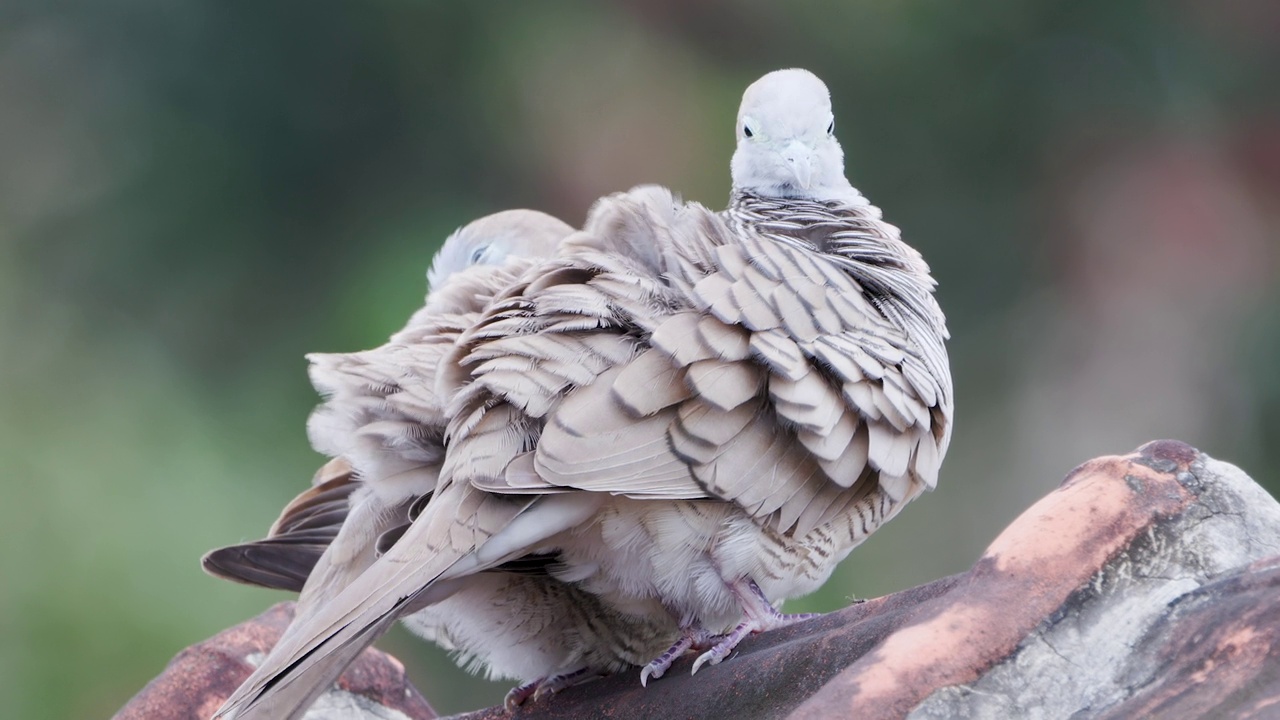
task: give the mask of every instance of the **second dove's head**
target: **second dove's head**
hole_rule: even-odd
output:
[[[744,93],[737,119],[737,147],[731,165],[734,188],[769,197],[807,198],[824,200],[840,198],[848,193],[850,186],[844,175],[842,150],[834,134],[834,119],[828,89],[816,75],[804,69],[786,69],[769,73],[750,85]]]
[[[460,228],[448,237],[434,258],[427,275],[429,288],[437,289],[452,275],[466,268],[478,265],[500,265],[509,257],[542,257],[554,255],[559,243],[573,232],[573,228],[555,217],[533,210],[518,209],[499,212],[476,220]]]

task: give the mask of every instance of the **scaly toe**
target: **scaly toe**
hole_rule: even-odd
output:
[[[705,664],[716,665],[720,663],[724,658],[717,651],[716,647],[701,654],[695,661],[691,670],[691,675],[696,674],[701,667]]]
[[[586,667],[578,670],[553,676],[539,682],[532,696],[535,702],[555,694],[562,690],[580,683],[589,678],[589,671]]]
[[[772,618],[760,623],[761,627],[757,632],[782,628],[795,624],[817,618],[823,615],[820,613],[807,613],[785,614],[780,613]]]
[[[700,642],[705,642],[706,632],[699,629],[686,628],[679,639],[661,655],[650,662],[641,671],[641,683],[643,687],[647,687],[647,681],[651,678],[656,679],[661,678],[674,662],[678,658],[682,655],[691,647]]]
[[[516,687],[510,690],[506,695],[504,699],[504,708],[509,712],[513,711],[535,694],[542,680],[540,679]]]

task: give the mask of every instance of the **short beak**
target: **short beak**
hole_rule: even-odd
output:
[[[812,177],[811,151],[809,147],[799,140],[792,140],[783,151],[783,158],[791,169],[796,180],[797,186],[801,189],[806,190],[810,188]]]

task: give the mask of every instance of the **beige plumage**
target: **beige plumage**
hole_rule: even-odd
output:
[[[805,71],[782,71],[764,77],[745,93],[733,169],[735,191],[729,210],[718,214],[657,188],[642,188],[598,202],[582,232],[569,238],[556,258],[534,268],[491,303],[481,319],[464,333],[439,377],[439,395],[457,395],[448,410],[447,454],[434,499],[387,554],[279,645],[232,701],[234,708],[277,708],[322,686],[396,617],[449,597],[466,577],[518,557],[555,555],[554,575],[599,599],[601,606],[633,618],[668,614],[681,628],[681,638],[646,667],[640,678],[659,677],[690,646],[706,650],[694,666],[721,661],[745,635],[797,620],[777,612],[775,602],[815,590],[853,547],[934,482],[950,437],[951,384],[944,345],[946,330],[926,264],[845,179],[825,85]]]
[[[308,610],[313,596],[327,597],[374,561],[377,538],[406,520],[411,503],[434,489],[443,454],[444,409],[449,398],[436,395],[436,370],[462,330],[473,322],[493,294],[542,257],[553,255],[558,244],[574,230],[550,215],[528,210],[499,212],[468,224],[446,239],[428,271],[429,292],[423,307],[384,345],[365,352],[309,355],[312,383],[327,399],[311,416],[307,427],[314,448],[335,458],[316,474],[312,487],[287,506],[264,541],[210,552],[203,565],[214,574],[294,590],[300,579],[307,582],[299,603],[299,615]]]
[[[573,489],[609,497],[594,518],[560,543],[561,575],[617,608],[660,602],[686,630],[679,643],[644,669],[642,680],[665,673],[672,657],[692,646],[710,646],[694,666],[718,662],[747,634],[787,623],[773,603],[817,589],[847,552],[935,482],[951,433],[952,390],[944,341],[947,335],[926,263],[845,179],[826,88],[813,74],[793,69],[770,74],[747,90],[740,113],[732,203],[723,215],[680,203],[660,189],[642,189],[600,203],[583,234],[571,239],[563,260],[463,337],[462,375],[474,378],[454,405],[445,475],[495,493],[558,493]],[[584,357],[564,373],[566,352]],[[501,369],[520,364],[518,379]]]
[[[308,428],[315,448],[336,457],[317,472],[312,486],[287,505],[265,540],[217,549],[204,557],[204,568],[215,576],[274,588],[301,591],[294,625],[300,624],[372,564],[379,553],[397,540],[415,502],[426,503],[435,486],[442,457],[445,397],[436,394],[435,370],[460,331],[472,323],[493,294],[540,257],[549,255],[573,229],[552,217],[530,211],[507,211],[473,222],[447,239],[428,273],[431,292],[424,307],[386,345],[361,353],[310,355],[313,382],[328,398],[312,416]],[[601,606],[597,599],[550,577],[535,557],[517,567],[470,576],[448,599],[404,618],[409,629],[451,651],[472,670],[485,670],[490,677],[525,681],[508,696],[511,703],[556,689],[591,674],[612,672],[661,650],[670,640],[674,626],[664,618],[622,617]]]

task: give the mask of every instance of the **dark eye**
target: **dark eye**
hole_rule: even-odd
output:
[[[743,133],[744,137],[751,138],[754,134],[750,127],[744,124],[743,127]]]
[[[834,120],[832,120],[829,125],[827,129],[828,136],[829,135],[833,135],[834,133]]]
[[[475,265],[481,262],[487,249],[487,246],[480,246],[473,251],[470,257],[470,264]]]

